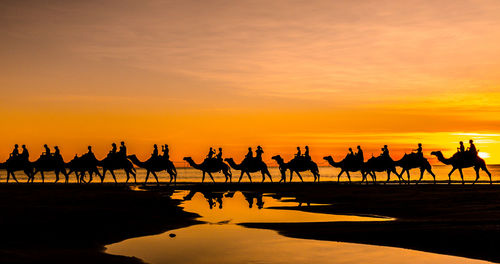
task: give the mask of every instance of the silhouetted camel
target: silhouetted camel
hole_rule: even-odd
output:
[[[451,176],[453,172],[457,169],[459,170],[463,185],[465,183],[462,170],[463,168],[474,167],[476,174],[476,178],[473,183],[477,182],[479,178],[479,170],[481,169],[487,173],[490,180],[490,184],[492,184],[491,172],[490,174],[483,159],[475,155],[469,155],[469,152],[456,153],[450,158],[445,158],[441,151],[433,151],[430,155],[435,155],[439,161],[447,165],[452,165],[452,170],[448,173],[449,179],[449,184],[451,184]]]
[[[400,172],[401,178],[406,170],[406,172],[408,177],[408,184],[410,184],[410,175],[409,170],[415,168],[419,168],[421,173],[420,172],[420,177],[418,181],[415,183],[417,184],[422,180],[424,172],[426,171],[433,176],[434,180],[434,183],[436,183],[436,177],[434,173],[432,172],[432,168],[428,160],[419,154],[415,153],[410,153],[412,154],[405,154],[400,160],[396,161],[395,160],[395,165],[401,167],[402,169],[401,174]]]
[[[98,160],[93,156],[89,156],[88,154],[85,154],[80,157],[76,157],[72,160],[66,164],[67,168],[69,169],[68,174],[69,175],[73,172],[75,173],[76,177],[78,183],[85,182],[84,178],[86,173],[90,174],[89,175],[89,179],[88,183],[92,182],[93,176],[94,173],[98,175],[101,180],[101,184],[103,181],[103,177],[97,168],[98,164]]]
[[[282,175],[281,181],[286,182],[286,170],[290,170],[290,182],[292,181],[292,177],[294,172],[295,172],[303,183],[303,180],[299,172],[306,171],[311,171],[314,177],[314,182],[320,181],[320,176],[317,164],[310,160],[303,157],[295,158],[287,163],[285,163],[283,159],[280,155],[278,155],[271,157],[278,163],[280,171]]]
[[[226,158],[225,160],[233,169],[237,170],[241,170],[241,174],[239,178],[238,183],[240,182],[244,174],[246,173],[251,183],[251,177],[250,173],[252,172],[256,172],[260,171],[262,175],[262,182],[266,181],[265,180],[265,176],[268,175],[269,178],[272,183],[272,178],[268,170],[267,166],[262,160],[257,158],[245,159],[239,164],[236,164],[232,158]]]
[[[400,174],[398,174],[395,168],[395,162],[389,157],[380,156],[378,157],[372,157],[365,162],[365,168],[368,172],[373,178],[375,183],[376,181],[376,172],[381,172],[386,171],[387,173],[387,179],[386,183],[390,181],[390,174],[391,172],[398,176],[399,181],[400,185],[402,181],[404,182]],[[364,178],[363,181],[365,180]]]
[[[116,177],[114,173],[114,170],[120,169],[124,169],[127,178],[126,181],[127,184],[130,178],[131,173],[134,178],[134,183],[137,183],[136,178],[136,171],[131,161],[124,157],[115,154],[107,157],[100,161],[98,161],[98,166],[101,166],[103,169],[102,180],[103,182],[107,171],[109,171],[114,179],[115,183],[117,183]]]
[[[366,179],[366,174],[370,173],[364,168],[364,162],[360,159],[358,159],[354,157],[347,157],[342,160],[338,162],[335,162],[332,157],[333,156],[329,156],[322,158],[325,160],[333,167],[340,168],[341,170],[339,174],[338,175],[338,183],[340,180],[340,176],[345,172],[348,178],[349,182],[351,182],[351,180],[349,172],[353,172],[360,171],[362,175],[363,179]],[[373,180],[373,175],[372,178]]]
[[[27,182],[31,182],[30,181],[33,177],[33,169],[34,171],[33,165],[31,162],[17,158],[10,158],[4,163],[0,163],[0,169],[5,169],[7,173],[6,180],[7,184],[11,175],[12,175],[12,177],[18,184],[18,180],[15,176],[14,172],[19,171],[24,171],[24,172],[28,177],[28,178]]]
[[[144,184],[145,182],[146,184],[150,173],[154,176],[159,185],[159,181],[156,172],[159,172],[165,170],[169,173],[170,177],[170,184],[172,181],[176,182],[177,171],[174,165],[171,161],[160,156],[154,157],[149,158],[147,161],[143,162],[138,159],[135,155],[129,155],[128,158],[136,165],[142,168],[146,169],[147,172]]]
[[[215,172],[219,172],[222,171],[225,177],[225,182],[229,181],[230,183],[232,176],[231,171],[229,166],[222,161],[217,159],[206,159],[200,164],[196,164],[191,157],[184,157],[183,161],[184,160],[189,163],[190,166],[203,172],[202,181],[203,182],[204,182],[205,174],[207,173],[215,184],[215,181],[211,173]]]
[[[69,177],[66,171],[66,165],[62,158],[63,157],[57,157],[53,156],[41,155],[37,161],[33,162],[34,171],[33,176],[31,180],[33,181],[36,174],[40,172],[42,179],[42,184],[44,181],[44,172],[48,172],[53,171],[56,177],[55,183],[59,182],[59,174],[62,173],[65,177],[65,183],[68,183]]]

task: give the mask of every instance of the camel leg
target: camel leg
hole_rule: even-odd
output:
[[[290,181],[289,181],[291,184],[293,175],[293,170],[290,170]]]
[[[147,174],[146,175],[144,184],[146,184],[149,177],[150,172],[151,171],[147,170]]]
[[[59,173],[57,172],[55,172],[56,179],[55,182],[56,184],[59,180]]]
[[[406,171],[408,179],[408,184],[410,184],[410,174],[408,168]],[[402,174],[401,173],[401,175],[402,175]]]
[[[317,175],[317,180],[319,184],[320,181],[320,175],[318,171],[314,172],[315,175]]]
[[[465,184],[464,179],[462,168],[460,168],[458,169],[462,180],[462,184]]]
[[[391,171],[387,170],[387,179],[386,183],[388,183],[390,180],[390,172]]]
[[[203,184],[205,177],[205,171],[203,171],[202,176],[202,181],[201,181]]]
[[[297,171],[296,173],[301,181],[304,182],[299,172]]]
[[[479,172],[480,168],[478,167],[474,167],[474,169],[476,173],[476,178],[473,183],[474,184],[477,182],[480,176],[479,177]]]
[[[418,181],[415,183],[417,184],[421,182],[422,181],[425,170],[424,168],[420,168],[420,177]]]
[[[215,181],[211,173],[209,172],[207,172],[211,179],[212,179],[213,183],[215,183]]]
[[[15,181],[17,183],[19,183],[16,177],[15,178],[15,174],[16,173],[12,172],[11,171],[12,177]]]
[[[252,182],[251,176],[249,172],[247,171],[246,173],[249,179],[250,183]]]
[[[372,171],[371,174],[374,184],[376,184],[376,172],[374,171]]]
[[[449,177],[449,184],[451,184],[451,176],[452,174],[456,169],[454,166],[451,171],[450,171],[448,175]]]
[[[12,172],[8,171],[7,172],[6,183],[8,183],[9,182],[10,174]]]
[[[348,178],[349,182],[350,183],[351,183],[351,179],[350,175],[348,171],[346,171],[346,174]]]
[[[431,173],[431,177],[432,176],[434,180],[434,184],[436,184],[436,176],[435,175],[429,167],[427,170],[430,175]]]
[[[115,184],[117,184],[117,180],[115,174],[114,175],[114,170],[109,170],[109,171],[112,176],[114,180]],[[129,175],[127,171],[126,174],[127,178],[126,182],[128,182],[129,178]]]
[[[134,183],[137,184],[136,173],[130,169],[125,169],[126,172],[128,170],[131,175],[132,173],[132,175],[134,178]]]
[[[342,171],[338,174],[338,182],[340,182],[340,177],[344,172],[344,170],[340,170]]]
[[[159,180],[156,173],[153,171],[152,172],[153,176],[154,176],[157,183],[159,186]]]
[[[43,171],[40,171],[41,176],[42,180],[42,183],[44,183],[44,175]]]
[[[243,170],[242,170],[239,178],[238,183],[240,183],[240,181],[241,181],[244,174]]]
[[[265,173],[262,169],[261,171],[262,177],[262,184],[265,180]]]
[[[492,178],[491,174],[487,168],[485,164],[484,163],[481,167],[481,169],[487,173],[489,177],[490,181],[490,184],[492,184]]]

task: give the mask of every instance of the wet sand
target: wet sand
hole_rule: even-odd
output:
[[[105,245],[134,237],[161,233],[173,229],[187,226],[197,223],[194,219],[197,215],[184,212],[177,206],[178,202],[170,200],[167,193],[132,191],[126,186],[112,184],[108,185],[92,184],[88,185],[64,184],[0,184],[0,224],[2,231],[0,238],[0,263],[143,263],[138,259],[129,257],[110,255],[103,252]]]
[[[289,237],[384,245],[500,262],[500,185],[450,185],[442,184],[400,185],[396,184],[384,185],[341,184],[324,182],[320,183],[290,183],[194,184],[185,183],[177,185],[177,189],[195,189],[199,191],[251,191],[275,194],[280,197],[290,197],[295,201],[303,202],[303,207],[286,207],[282,209],[341,214],[392,216],[396,221],[370,222],[295,223],[251,223],[242,225],[252,228],[263,228],[275,230]],[[148,185],[145,189],[150,191],[131,191],[125,185],[104,184],[77,185],[73,184],[0,184],[0,223],[5,230],[0,238],[0,263],[141,263],[140,259],[103,254],[103,246],[133,237],[155,234],[197,223],[194,214],[184,212],[177,206],[178,202],[167,197],[173,191],[171,187]],[[328,205],[306,207],[307,202]]]

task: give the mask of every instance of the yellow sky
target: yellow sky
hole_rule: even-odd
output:
[[[126,140],[130,150],[145,159],[154,143],[171,145],[173,158],[180,161],[184,155],[201,160],[210,146],[221,147],[238,161],[242,158],[248,146],[263,145],[268,156],[277,153],[290,158],[297,145],[310,145],[316,159],[326,155],[342,158],[349,146],[363,145],[366,153],[378,154],[381,146],[387,143],[396,159],[422,141],[427,151],[440,148],[451,154],[460,140],[476,139],[488,163],[500,163],[500,49],[500,1],[383,1],[204,1],[4,1],[0,14],[0,112],[3,118],[0,136],[0,159],[4,160],[15,143],[28,144],[33,155],[39,155],[43,143],[60,145],[66,159],[85,151],[87,144],[95,145],[97,155],[105,155],[112,141]]]

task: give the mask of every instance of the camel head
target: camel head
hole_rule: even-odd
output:
[[[441,151],[432,151],[431,154],[432,155],[439,157],[439,156],[443,156]]]
[[[333,163],[333,159],[332,156],[326,156],[322,158],[327,161],[332,161]]]

